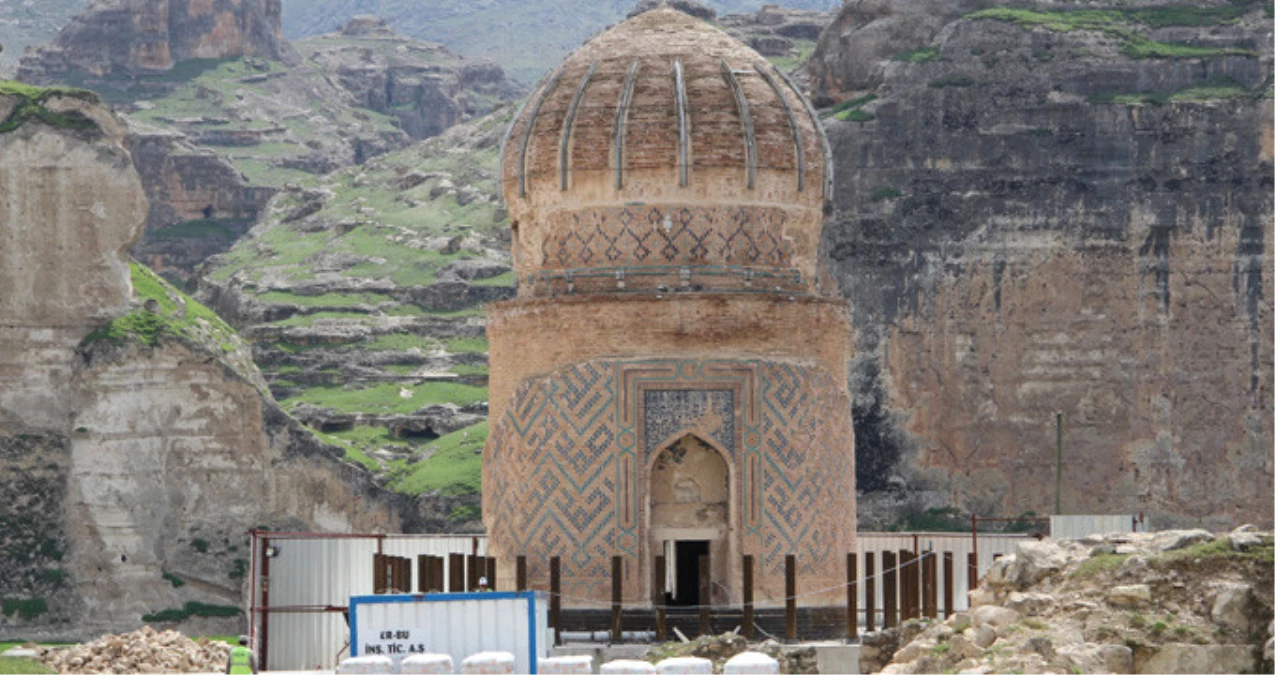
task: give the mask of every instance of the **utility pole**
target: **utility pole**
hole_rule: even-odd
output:
[[[1062,479],[1063,471],[1062,467],[1063,449],[1063,413],[1057,410],[1055,414],[1056,430],[1056,474],[1055,497],[1055,515],[1061,515],[1061,497]]]

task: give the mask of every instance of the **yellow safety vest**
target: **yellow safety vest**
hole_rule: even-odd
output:
[[[230,660],[231,666],[229,671],[231,675],[252,675],[253,671],[251,665],[252,651],[245,646],[236,646],[231,650]]]

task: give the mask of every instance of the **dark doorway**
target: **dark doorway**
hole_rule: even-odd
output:
[[[675,541],[676,587],[677,594],[672,600],[672,604],[682,606],[699,605],[701,586],[707,586],[708,579],[701,579],[700,573],[701,569],[700,557],[709,555],[709,542],[703,540]]]

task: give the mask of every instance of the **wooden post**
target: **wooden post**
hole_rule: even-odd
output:
[[[463,592],[465,585],[465,554],[453,553],[448,555],[448,586],[447,591],[451,593]]]
[[[479,557],[475,554],[468,554],[466,560],[465,591],[472,592],[476,590],[478,585],[477,583],[479,575]]]
[[[417,556],[417,576],[419,587],[415,590],[419,593],[424,593],[428,592],[429,566],[429,561],[426,555],[422,554]]]
[[[953,587],[954,575],[954,553],[946,550],[943,554],[943,596],[944,618],[950,618],[954,612],[954,591]]]
[[[709,607],[711,600],[712,583],[711,578],[711,559],[707,553],[698,557],[698,572],[699,578],[698,601],[699,635],[708,635],[712,634]]]
[[[876,625],[876,589],[875,556],[874,552],[865,552],[864,568],[865,578],[864,590],[865,598],[865,629],[869,632],[874,632]]]
[[[516,557],[516,590],[521,591],[526,591],[528,586],[527,571],[527,560],[525,555],[520,555]]]
[[[443,592],[446,587],[445,571],[446,561],[445,556],[434,556],[433,562],[434,568],[433,574],[434,588],[439,592]]]
[[[978,554],[974,552],[968,553],[967,569],[968,585],[966,590],[971,591],[977,589],[979,576],[978,573]]]
[[[904,595],[905,599],[901,602],[903,609],[902,621],[919,618],[919,610],[920,570],[917,558],[911,551],[900,550],[900,564],[902,571]]]
[[[922,569],[924,577],[923,582],[923,615],[928,618],[937,618],[937,596],[938,582],[937,577],[938,563],[938,554],[932,551],[927,551],[923,556],[923,562]]]
[[[751,641],[754,637],[754,559],[752,555],[743,555],[743,603],[742,633],[745,638]]]
[[[897,616],[896,591],[897,575],[897,554],[892,551],[882,551],[883,590],[883,606],[884,614],[883,627],[888,629],[898,625]]]
[[[851,552],[847,557],[847,639],[852,641],[858,637],[858,601],[857,556]]]
[[[611,568],[612,584],[612,599],[611,636],[612,642],[620,642],[622,637],[622,609],[623,597],[622,593],[623,579],[623,557],[613,555]]]
[[[656,636],[658,641],[665,641],[667,636],[666,629],[666,613],[665,598],[667,586],[666,577],[666,559],[663,555],[655,557],[655,567],[653,571],[655,578],[654,584],[655,592],[654,602],[656,607]]]
[[[797,640],[796,589],[796,564],[794,555],[785,555],[785,597],[786,639],[793,641]]]
[[[492,557],[484,557],[486,574],[488,581],[488,589],[492,591],[497,591],[498,589],[497,585],[498,581],[497,572],[498,567],[496,558]]]
[[[384,557],[380,554],[373,554],[373,590],[374,594],[384,594],[386,589],[385,568]]]
[[[561,618],[561,569],[559,557],[555,556],[550,558],[550,624],[554,629],[556,645],[560,645],[562,641],[561,636],[562,631]]]

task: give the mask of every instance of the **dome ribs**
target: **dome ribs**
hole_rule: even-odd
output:
[[[676,97],[676,114],[678,122],[679,141],[678,160],[679,187],[686,187],[688,183],[688,172],[689,138],[687,100],[682,64],[680,60],[675,60],[673,70],[674,74]]]
[[[676,100],[676,89],[674,78],[666,74],[667,61],[650,59],[645,59],[641,71],[635,79],[631,103],[627,111],[626,134],[625,172],[639,170],[671,170],[678,160],[677,120],[674,106],[668,105]]]
[[[527,197],[526,184],[527,171],[526,167],[528,151],[537,119],[544,101],[555,91],[566,70],[565,65],[558,70],[547,84],[533,106],[526,123],[520,155],[518,176],[519,182],[519,195],[523,198]]]
[[[725,59],[721,59],[720,64],[723,76],[734,95],[737,110],[743,127],[747,170],[747,183],[750,190],[755,189],[756,171],[756,151],[754,129],[747,99],[734,71]]]
[[[568,190],[569,151],[572,131],[577,109],[591,80],[598,68],[599,64],[596,60],[582,78],[575,94],[567,110],[561,133],[559,153],[559,168],[561,191]]]
[[[823,186],[822,198],[826,200],[831,198],[834,179],[833,158],[830,143],[826,135],[817,126],[815,130],[821,145],[824,163]],[[789,75],[778,69],[773,69],[780,76],[802,103],[811,121],[817,125],[819,119],[818,114],[813,105],[796,84]]]
[[[635,81],[640,68],[640,63],[639,59],[634,59],[628,71],[617,110],[615,126],[614,152],[615,172],[615,186],[617,191],[623,189],[624,146],[627,128],[628,112],[632,98]]]
[[[800,128],[788,99],[783,93],[774,77],[760,64],[755,64],[754,69],[765,81],[781,104],[790,127],[792,135],[797,172],[797,192],[803,192],[805,187],[805,150]]]

